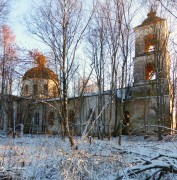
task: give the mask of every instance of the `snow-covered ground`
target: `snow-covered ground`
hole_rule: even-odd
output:
[[[13,139],[12,138],[0,137],[0,179],[8,177],[14,179],[39,179],[43,180],[47,179],[56,180],[64,179],[69,180],[69,179],[76,180],[94,179],[103,180],[126,179],[177,179],[177,141],[175,136],[165,136],[163,141],[157,141],[157,137],[153,136],[146,138],[142,136],[122,136],[122,144],[120,147],[117,142],[119,138],[113,138],[109,142],[106,138],[103,141],[93,137],[91,145],[88,141],[82,141],[79,137],[75,137],[75,148],[70,147],[68,139],[64,141],[59,137],[50,137],[43,135],[25,135],[24,137]]]

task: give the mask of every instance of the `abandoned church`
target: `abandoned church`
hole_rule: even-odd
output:
[[[111,99],[112,94],[111,91],[106,91],[101,94],[97,93],[85,93],[81,96],[68,97],[68,115],[70,131],[75,135],[80,135],[85,131],[86,131],[93,135],[97,135],[101,132],[107,134],[117,134],[120,123],[123,127],[128,127],[128,132],[133,133],[137,133],[147,131],[156,131],[158,126],[164,126],[168,128],[176,129],[176,121],[173,116],[172,99],[172,93],[170,79],[170,56],[168,50],[168,32],[167,21],[157,16],[155,11],[151,10],[147,17],[142,23],[142,24],[134,28],[135,40],[135,55],[133,59],[133,67],[134,65],[133,76],[134,79],[132,87],[125,87],[122,89],[117,89],[116,97],[113,102]],[[24,133],[45,133],[60,134],[63,129],[63,119],[62,112],[63,100],[60,96],[60,79],[52,70],[46,67],[46,60],[43,56],[36,66],[26,72],[22,79],[22,97],[11,96],[3,97],[7,102],[8,106],[6,109],[7,112],[1,122],[1,127],[4,131],[8,131],[17,125],[21,123],[24,125]],[[9,108],[12,113],[8,113]],[[118,105],[122,103],[122,107]],[[100,110],[100,104],[102,108]]]

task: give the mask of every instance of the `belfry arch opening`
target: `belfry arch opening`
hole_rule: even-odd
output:
[[[155,66],[152,62],[151,64],[147,64],[145,68],[145,72],[146,80],[152,80],[156,79]]]
[[[154,34],[149,34],[147,35],[146,35],[144,39],[145,47],[144,49],[145,53],[150,52],[154,52],[155,50],[155,38]]]

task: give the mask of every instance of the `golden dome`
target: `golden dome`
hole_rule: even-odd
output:
[[[58,77],[53,71],[48,68],[47,68],[44,66],[39,66],[32,68],[25,73],[23,77],[23,80],[26,80],[32,78],[37,78],[50,79],[56,81],[58,81]]]

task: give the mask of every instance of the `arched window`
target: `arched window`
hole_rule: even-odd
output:
[[[69,121],[72,123],[76,122],[75,121],[75,114],[74,110],[70,110],[69,113]]]
[[[33,91],[35,93],[33,94],[38,93],[38,88],[37,84],[34,84],[33,87]]]
[[[44,84],[44,94],[47,94],[48,92],[48,85],[46,84]]]
[[[127,111],[125,111],[124,114],[123,124],[122,131],[123,136],[124,135],[128,135],[129,133],[130,119],[130,113]]]
[[[52,112],[49,112],[48,119],[48,124],[50,125],[54,125],[54,112],[50,111]]]
[[[24,95],[28,95],[28,85],[25,85],[24,90]]]
[[[144,51],[147,52],[151,52],[155,51],[155,36],[153,34],[149,34],[147,35],[146,35],[144,40],[145,42],[145,47]]]
[[[147,80],[152,80],[156,79],[155,66],[152,62],[151,64],[147,64],[145,68],[146,81]]]
[[[127,111],[125,111],[124,114],[124,119],[123,124],[125,125],[129,125],[130,121],[130,113]]]

